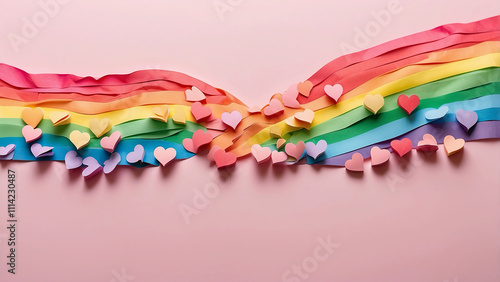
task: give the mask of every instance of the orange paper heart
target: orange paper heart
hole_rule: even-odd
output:
[[[23,120],[26,124],[31,125],[34,129],[38,125],[41,120],[43,119],[44,113],[43,109],[39,107],[37,107],[33,109],[29,108],[25,108],[22,112],[21,116]]]
[[[444,142],[444,148],[447,155],[448,156],[450,156],[458,152],[463,149],[465,144],[465,140],[460,138],[459,139],[455,139],[452,135],[447,135],[444,139],[443,144]]]

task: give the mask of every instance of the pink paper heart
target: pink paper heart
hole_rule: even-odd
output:
[[[105,174],[108,174],[112,172],[117,166],[120,162],[121,161],[121,157],[119,153],[115,152],[111,154],[109,159],[105,161],[104,162],[104,166],[103,170]]]
[[[277,151],[273,151],[271,155],[272,163],[274,164],[281,163],[286,161],[288,157],[286,153],[285,152]]]
[[[34,141],[38,139],[42,136],[42,130],[39,128],[34,128],[30,125],[25,125],[22,129],[22,133],[27,143]]]
[[[197,87],[193,86],[191,87],[193,88],[185,90],[186,100],[192,102],[196,102],[205,100],[206,98],[205,94],[199,89]]]
[[[346,161],[345,164],[345,168],[350,171],[358,172],[362,172],[364,171],[363,162],[364,161],[363,156],[359,153],[354,153],[351,159]]]
[[[242,117],[239,111],[234,111],[230,113],[226,112],[225,112],[221,115],[221,119],[225,124],[229,126],[235,130],[239,123],[241,122],[242,118]]]
[[[34,143],[31,147],[30,149],[33,155],[37,158],[52,156],[54,155],[53,150],[52,152],[53,147],[43,146],[42,145],[38,143]]]
[[[77,152],[73,150],[72,151],[68,151],[65,156],[65,163],[66,167],[68,170],[75,169],[81,167],[83,160],[81,157],[79,157]]]
[[[328,85],[328,84],[324,86],[324,90],[326,94],[336,102],[338,101],[338,100],[342,95],[344,90],[343,89],[342,85],[338,84],[332,85]]]
[[[258,144],[254,144],[251,148],[251,152],[254,157],[259,164],[269,160],[271,156],[271,149],[267,147],[262,147]]]
[[[87,167],[82,171],[82,175],[85,179],[89,179],[95,176],[100,173],[103,169],[103,168],[98,162],[95,158],[89,156],[89,157],[84,158],[82,164]]]
[[[305,145],[303,141],[301,141],[296,144],[288,143],[285,146],[285,152],[290,156],[296,159],[297,161],[301,158],[303,154],[305,149]]]
[[[145,150],[143,146],[139,144],[134,147],[134,151],[131,152],[127,154],[126,158],[127,162],[132,163],[142,162],[143,159],[145,154]]]
[[[417,147],[417,151],[424,152],[434,152],[438,150],[439,149],[436,139],[430,134],[424,134],[422,140],[418,142]]]
[[[115,131],[108,137],[103,137],[100,142],[102,148],[107,151],[111,153],[115,150],[117,144],[120,142],[121,138],[121,134],[119,131]]]
[[[216,151],[221,149],[218,145],[214,145],[209,151],[207,155],[207,159],[211,161],[215,161],[214,156],[214,154]]]
[[[297,89],[298,84],[295,84],[291,86],[283,93],[282,97],[283,103],[286,107],[293,108],[298,108],[300,107],[300,103],[297,100],[297,98],[299,93]]]
[[[385,149],[380,149],[379,147],[375,146],[373,147],[372,147],[370,152],[371,156],[371,162],[372,166],[375,166],[380,165],[385,163],[389,160],[390,156],[390,151]]]
[[[212,141],[213,138],[211,134],[207,132],[206,134],[201,128],[193,133],[192,140],[192,147],[194,151],[191,152],[196,153],[200,147],[201,147],[208,144]]]
[[[253,106],[247,109],[247,110],[250,114],[254,114],[259,113],[261,112],[261,108],[258,106]]]
[[[284,111],[283,105],[282,104],[279,100],[275,99],[271,99],[269,103],[269,105],[264,108],[264,115],[268,116],[268,117],[277,115],[281,115]]]
[[[162,166],[165,166],[173,160],[175,159],[176,155],[176,150],[173,148],[168,148],[166,149],[162,147],[157,147],[154,151],[154,155],[156,159],[157,159]]]

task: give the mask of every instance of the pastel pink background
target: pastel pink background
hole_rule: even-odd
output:
[[[448,159],[442,147],[432,159],[413,152],[407,165],[401,164],[394,157],[388,166],[375,170],[366,163],[363,177],[347,174],[343,168],[319,167],[258,167],[252,159],[241,160],[230,175],[222,175],[201,156],[161,169],[157,167],[142,169],[122,168],[115,173],[86,182],[76,173],[67,171],[62,163],[43,163],[1,162],[0,168],[0,281],[283,281],[283,273],[314,255],[320,237],[341,245],[309,274],[307,281],[500,281],[500,148],[497,141],[467,143],[464,153]],[[46,25],[16,51],[8,40],[9,31],[20,35],[24,17],[30,19],[42,9],[38,1],[0,1],[0,61],[35,73],[50,72],[99,76],[111,73],[126,73],[140,69],[156,68],[180,71],[227,90],[250,105],[264,105],[269,97],[295,82],[302,81],[329,61],[341,55],[340,44],[354,44],[355,28],[363,29],[374,18],[372,13],[385,9],[390,1],[301,1],[297,0],[255,1],[234,0],[146,1],[65,1]],[[446,23],[474,21],[500,13],[498,0],[400,1],[401,13],[391,15],[390,23],[380,29],[363,48]],[[16,170],[18,180],[18,228],[17,275],[8,274],[6,266],[6,235],[7,169]],[[193,205],[193,197],[207,186],[220,187],[218,194],[185,221],[180,206]],[[234,4],[232,10],[219,17],[213,6],[218,2]],[[288,281],[304,281],[291,274]],[[122,270],[129,277],[119,277]]]

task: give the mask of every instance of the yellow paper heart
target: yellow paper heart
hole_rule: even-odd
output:
[[[383,107],[384,103],[384,99],[380,94],[377,94],[373,95],[366,95],[364,98],[364,105],[366,109],[367,109],[374,114],[375,114]]]
[[[49,118],[50,118],[53,124],[53,126],[63,125],[64,124],[68,124],[70,119],[70,115],[69,112],[65,112],[56,111],[49,113]]]
[[[290,126],[296,128],[306,128],[308,131],[311,127],[311,123],[304,122],[299,120],[294,117],[296,116],[292,116],[285,119],[285,123]]]
[[[270,129],[270,137],[273,138],[278,138],[282,137],[282,130],[277,126],[271,126]]]
[[[165,122],[167,121],[169,112],[169,107],[166,105],[162,105],[164,106],[161,106],[153,108],[153,111],[154,115],[149,117],[152,119]]]
[[[86,146],[87,146],[90,140],[90,136],[89,134],[85,132],[81,132],[77,130],[75,130],[71,132],[69,136],[70,141],[74,144],[77,150]]]
[[[96,137],[98,138],[100,137],[109,131],[112,127],[111,121],[107,118],[104,118],[100,120],[96,118],[92,118],[89,122],[89,127]]]
[[[39,107],[37,107],[33,109],[29,108],[25,108],[22,112],[21,116],[23,120],[26,124],[31,125],[34,129],[38,125],[41,120],[43,119],[44,113],[43,109]]]
[[[172,117],[172,120],[177,124],[184,124],[186,123],[186,119],[185,112],[181,109],[177,109]]]

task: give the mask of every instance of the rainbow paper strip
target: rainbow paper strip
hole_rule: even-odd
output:
[[[367,158],[371,147],[389,148],[390,140],[408,137],[414,148],[425,133],[434,133],[438,142],[442,144],[445,134],[469,140],[500,138],[500,15],[468,24],[450,24],[394,40],[366,50],[340,57],[329,63],[303,82],[293,85],[281,94],[272,95],[269,104],[258,113],[251,113],[246,105],[227,92],[181,73],[157,70],[144,70],[125,75],[108,75],[98,79],[65,74],[30,74],[9,65],[0,64],[0,146],[15,144],[14,160],[64,160],[66,153],[76,149],[69,139],[70,133],[75,130],[88,133],[91,137],[89,144],[77,152],[82,157],[92,156],[101,164],[110,157],[110,153],[101,148],[100,139],[93,135],[88,124],[92,118],[108,118],[113,127],[105,136],[117,131],[123,135],[115,150],[121,157],[119,164],[140,166],[160,164],[153,152],[157,147],[172,148],[177,152],[175,159],[185,159],[195,155],[184,141],[193,137],[194,132],[201,129],[214,137],[207,149],[216,146],[232,156],[240,158],[250,154],[252,145],[258,144],[278,151],[276,131],[288,143],[327,141],[326,149],[315,159],[302,153],[303,163],[341,166],[357,151]],[[35,142],[54,148],[52,156],[41,158],[34,157],[21,132],[26,123],[21,118],[23,109],[41,107],[44,112],[43,119],[38,126],[43,132],[43,137]],[[201,122],[192,115],[193,100],[185,99],[193,87],[199,89],[204,96],[201,100],[202,106],[211,109],[211,115]],[[470,132],[464,131],[456,121],[456,112],[461,109],[476,112],[479,120]],[[418,95],[420,102],[417,108],[409,115],[398,106],[398,96],[403,95]],[[385,98],[383,106],[375,115],[364,106],[365,96],[376,94]],[[146,149],[142,163],[128,163],[127,156],[138,144]],[[440,120],[432,121],[425,118],[425,113],[444,105],[450,109]],[[67,124],[53,126],[50,116],[52,112],[67,112],[71,116]],[[167,105],[169,109],[164,121],[153,119],[155,108]],[[242,119],[234,118],[234,129],[227,125],[230,113],[238,111]],[[185,124],[174,121],[176,113],[185,117]],[[276,115],[266,114],[277,106]],[[226,155],[224,160],[231,164]]]

